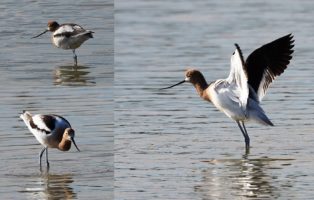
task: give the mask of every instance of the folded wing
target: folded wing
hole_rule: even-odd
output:
[[[74,24],[62,24],[59,29],[57,29],[54,33],[54,37],[69,37],[78,36],[82,34],[89,34],[94,32],[87,30],[86,30],[82,27],[80,25]]]
[[[47,134],[51,133],[54,128],[55,128],[55,124],[56,120],[53,116],[47,115],[36,115],[31,119],[30,124],[30,126],[34,129],[35,129],[39,131],[45,132]]]

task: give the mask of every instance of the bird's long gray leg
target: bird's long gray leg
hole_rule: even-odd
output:
[[[75,53],[75,49],[72,49],[73,55],[75,66],[77,66],[77,55]]]
[[[250,145],[250,139],[248,135],[245,127],[244,122],[242,122],[242,127],[239,121],[237,121],[237,123],[245,139],[246,149],[247,150],[249,149]]]
[[[50,165],[49,167],[48,154],[48,148],[46,148],[46,157],[47,169],[49,169]]]
[[[39,159],[40,171],[42,166],[41,163],[41,159],[43,154],[46,149],[46,147],[44,147],[41,151],[39,155]]]
[[[247,132],[244,122],[242,120],[242,125],[243,127],[247,137],[245,138],[246,144],[246,153],[249,153],[250,143],[250,139]]]

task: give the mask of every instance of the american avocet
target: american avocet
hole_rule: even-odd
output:
[[[79,25],[71,23],[67,24],[63,24],[59,25],[56,21],[49,21],[46,30],[40,34],[36,36],[35,36],[31,38],[36,38],[40,36],[49,31],[52,32],[52,42],[56,47],[61,48],[66,50],[71,49],[73,53],[75,65],[77,65],[77,56],[75,53],[75,49],[79,48],[84,42],[90,38],[93,38],[92,32],[93,34],[94,32],[89,30],[85,30],[84,28]]]
[[[293,35],[289,34],[274,41],[264,45],[251,53],[245,61],[244,60],[239,45],[235,44],[236,49],[231,58],[231,67],[229,76],[225,79],[219,79],[208,84],[200,71],[194,69],[190,69],[186,71],[184,80],[176,84],[162,89],[168,89],[185,82],[189,82],[193,84],[201,98],[214,104],[214,106],[227,115],[227,116],[236,121],[245,139],[246,149],[248,152],[250,144],[250,140],[244,123],[247,121],[252,120],[265,125],[273,126],[273,123],[269,120],[264,111],[261,107],[260,103],[265,94],[271,82],[285,70],[291,59],[294,45]]]
[[[20,117],[24,122],[27,126],[31,133],[35,136],[39,143],[45,147],[41,151],[39,155],[39,160],[40,168],[41,170],[41,157],[46,150],[46,160],[47,166],[49,169],[48,154],[48,148],[56,148],[62,151],[68,151],[71,147],[71,141],[79,152],[80,151],[76,144],[74,140],[75,133],[70,124],[66,119],[60,116],[56,115],[43,115],[39,114],[32,116],[29,112],[23,111],[23,114],[20,115]]]

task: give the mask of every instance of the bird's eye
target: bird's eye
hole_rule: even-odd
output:
[[[234,51],[232,55],[236,54],[235,53],[235,51]]]

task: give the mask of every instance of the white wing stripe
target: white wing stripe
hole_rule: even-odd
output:
[[[267,68],[266,70],[265,68],[265,70],[262,77],[259,87],[257,91],[257,94],[259,102],[261,102],[266,93],[266,92],[268,88],[269,87],[265,87],[265,85],[267,73],[269,73]]]
[[[227,79],[226,79],[230,85],[235,84],[235,88],[237,88],[239,96],[239,99],[242,107],[246,108],[248,96],[249,94],[249,90],[247,81],[248,81],[246,73],[244,70],[243,62],[242,61],[241,56],[238,50],[236,49],[234,53],[231,57],[231,66],[230,73]]]
[[[49,129],[42,119],[40,115],[36,115],[33,117],[33,121],[36,126],[40,129],[45,130],[48,132],[49,132],[53,131]]]

